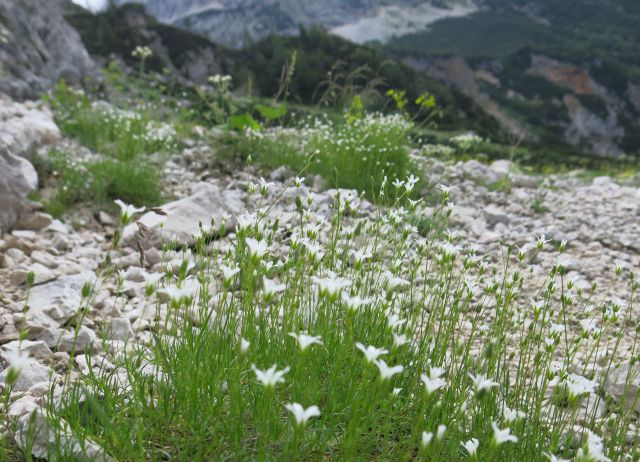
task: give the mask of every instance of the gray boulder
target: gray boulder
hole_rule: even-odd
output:
[[[16,223],[25,213],[28,208],[28,203],[27,198],[28,194],[36,190],[38,185],[38,178],[36,170],[26,159],[4,152],[0,151],[0,231],[6,231]]]
[[[30,159],[38,146],[55,143],[61,139],[60,132],[50,112],[45,108],[30,102],[24,103],[17,103],[5,98],[0,98],[0,152],[6,152],[15,156]]]
[[[209,183],[202,183],[194,187],[195,192],[190,196],[166,204],[160,207],[166,214],[166,216],[159,215],[153,212],[145,213],[137,222],[147,227],[149,231],[147,235],[139,238],[139,226],[134,222],[123,229],[123,242],[128,245],[135,246],[137,238],[145,249],[152,248],[157,248],[170,241],[174,236],[180,243],[195,244],[194,234],[198,234],[200,222],[206,228],[210,226],[212,220],[214,220],[216,231],[226,213],[231,218],[227,220],[225,230],[229,231],[236,225],[235,217],[245,210],[240,191],[236,190],[226,190]]]
[[[36,335],[48,328],[58,328],[67,322],[80,308],[82,286],[86,283],[95,281],[95,275],[89,271],[75,275],[62,277],[48,283],[33,287],[30,292],[28,302],[29,309],[26,314],[26,322],[29,329],[30,335]]]
[[[617,367],[612,366],[605,378],[604,383],[604,388],[605,392],[614,398],[617,402],[623,402],[625,409],[629,410],[633,409],[636,413],[640,412],[640,368],[638,364],[632,365],[629,361],[625,361]]]
[[[67,23],[64,16],[74,8],[71,2],[63,0],[49,0],[45,2],[38,0],[0,0],[0,18],[6,19],[3,26],[6,30],[7,43],[0,43],[0,93],[5,93],[17,99],[35,99],[51,88],[61,79],[76,83],[80,82],[84,77],[93,73],[94,65],[76,30]]]

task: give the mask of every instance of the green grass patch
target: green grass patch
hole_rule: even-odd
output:
[[[400,115],[386,116],[378,114],[371,114],[349,121],[345,116],[334,119],[316,119],[297,129],[287,129],[277,128],[265,131],[251,132],[239,136],[231,146],[231,152],[237,152],[243,160],[250,159],[266,169],[273,169],[284,165],[296,172],[304,170],[305,174],[317,174],[322,176],[330,187],[353,189],[373,197],[382,189],[389,194],[393,193],[392,181],[396,179],[404,179],[411,175],[419,176],[409,157],[411,142],[409,135],[411,124]]]

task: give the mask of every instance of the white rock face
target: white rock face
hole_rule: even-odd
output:
[[[80,307],[81,291],[84,284],[95,280],[95,275],[89,271],[71,276],[65,276],[51,282],[32,288],[29,298],[29,309],[26,314],[27,325],[31,334],[36,334],[47,328],[56,328],[61,326],[73,316]]]
[[[230,214],[231,218],[227,221],[226,229],[230,231],[235,225],[234,216],[243,212],[244,206],[237,190],[224,190],[213,184],[203,183],[193,188],[197,191],[190,196],[164,205],[160,208],[168,215],[162,216],[152,212],[146,213],[137,221],[150,229],[149,235],[139,240],[144,248],[160,247],[171,240],[173,236],[183,243],[193,244],[195,240],[192,236],[199,231],[199,222],[207,229],[214,219],[216,229],[222,221],[224,214]],[[127,226],[123,232],[123,241],[129,245],[135,245],[138,234],[138,227],[135,223]],[[161,228],[160,223],[165,223]]]
[[[60,139],[60,133],[50,114],[42,110],[35,108],[33,104],[25,104],[15,103],[4,98],[0,98],[0,230],[8,230],[20,219],[26,219],[30,216],[27,201],[28,194],[36,190],[38,186],[37,172],[28,160],[37,146],[54,143]],[[41,221],[32,224],[36,227]]]
[[[27,206],[27,198],[28,194],[36,190],[38,185],[38,179],[36,170],[26,159],[4,152],[0,151],[0,230],[8,230],[21,216]]]
[[[26,361],[27,363],[21,370],[17,380],[12,390],[17,392],[26,391],[34,384],[48,380],[52,372],[50,368],[41,364],[36,359],[30,358]],[[0,375],[0,382],[5,383],[10,368],[6,368]]]
[[[8,32],[8,43],[0,49],[0,67],[4,68],[0,76],[0,91],[19,99],[36,99],[44,92],[52,88],[63,77],[67,82],[78,83],[83,77],[95,73],[94,65],[85,48],[77,31],[66,22],[65,14],[69,12],[70,2],[62,0],[47,0],[46,4],[39,0],[0,0],[0,16],[7,19],[4,25]]]
[[[422,0],[418,2],[410,0],[372,0],[362,1],[340,0],[182,0],[135,0],[144,4],[148,11],[162,21],[179,26],[188,21],[191,27],[209,36],[214,41],[235,47],[242,46],[247,38],[260,39],[272,33],[291,35],[299,34],[299,25],[322,24],[334,33],[358,42],[373,40],[386,40],[395,35],[401,35],[423,29],[427,25],[443,18],[465,16],[479,9],[473,0]],[[115,4],[132,3],[134,0],[115,0]]]
[[[24,415],[18,419],[15,440],[19,447],[24,450],[30,442],[32,442],[31,451],[32,455],[38,458],[46,459],[48,454],[49,448],[62,447],[67,448],[69,452],[69,456],[73,455],[73,460],[84,461],[97,461],[102,462],[113,461],[113,458],[106,454],[103,448],[89,440],[84,441],[84,445],[82,447],[65,422],[61,421],[62,429],[58,432],[48,423],[45,411],[38,408],[36,411]],[[35,434],[35,438],[31,441],[29,436]]]
[[[604,386],[605,392],[613,397],[618,401],[624,400],[624,405],[626,409],[630,409],[633,405],[634,412],[640,412],[640,399],[637,399],[638,393],[640,393],[640,367],[637,365],[631,366],[629,361],[626,361],[617,368],[612,368],[609,373],[605,378]]]
[[[29,353],[30,357],[39,360],[47,360],[51,358],[53,354],[52,352],[45,342],[41,341],[37,341],[23,340],[22,342],[18,341],[14,341],[4,344],[0,349],[0,356],[7,361],[9,360],[8,352],[20,350]]]
[[[16,156],[30,158],[38,146],[45,144],[53,144],[60,140],[61,136],[58,128],[48,110],[35,107],[34,103],[18,103],[5,99],[0,99],[0,152],[7,152]]]

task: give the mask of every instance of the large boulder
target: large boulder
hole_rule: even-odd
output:
[[[44,3],[40,0],[0,0],[0,24],[5,30],[6,40],[0,41],[0,93],[5,93],[17,99],[35,99],[51,88],[61,79],[79,83],[84,77],[93,73],[94,65],[85,48],[78,33],[65,21],[65,15],[73,11],[74,6],[66,0],[48,0]]]
[[[38,185],[38,178],[36,170],[26,159],[4,152],[0,151],[0,231],[5,231],[18,221],[28,207],[27,200],[28,194],[36,190]]]
[[[46,108],[40,107],[36,103],[28,102],[23,104],[15,102],[5,98],[0,98],[0,152],[6,152],[16,156],[30,159],[36,148],[44,144],[54,144],[61,139],[60,132],[51,114]]]
[[[224,214],[230,216],[226,223],[226,230],[232,229],[235,225],[235,216],[241,214],[245,209],[242,199],[242,193],[238,190],[225,190],[214,184],[206,183],[201,183],[192,188],[195,192],[188,197],[165,204],[160,208],[167,214],[165,216],[150,212],[143,215],[137,222],[149,229],[148,234],[139,241],[146,250],[153,247],[158,248],[176,238],[180,243],[195,244],[195,236],[199,231],[199,223],[206,227],[210,226],[212,219],[216,223],[216,227],[222,222]],[[124,228],[123,235],[123,242],[128,245],[135,245],[139,235],[139,225],[133,223]]]
[[[625,409],[629,410],[633,409],[636,413],[640,413],[640,399],[637,398],[640,393],[640,368],[637,363],[632,365],[630,361],[626,361],[621,364],[612,366],[605,378],[604,383],[604,391],[618,402],[623,402]]]
[[[7,231],[21,219],[25,219],[29,213],[27,195],[37,189],[38,179],[36,171],[28,160],[38,146],[54,143],[60,139],[60,133],[50,114],[44,110],[38,109],[33,103],[23,104],[13,102],[5,98],[0,98],[0,231]]]
[[[93,272],[85,272],[74,275],[61,277],[54,281],[34,287],[30,290],[26,315],[26,322],[29,334],[33,337],[48,328],[57,328],[65,324],[80,308],[81,294],[84,284],[88,282],[93,283],[96,278]]]

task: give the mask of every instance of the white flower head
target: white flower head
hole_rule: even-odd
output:
[[[259,241],[250,237],[245,240],[248,250],[250,256],[260,259],[268,252],[268,245],[266,241]]]
[[[13,370],[18,374],[24,369],[29,366],[29,359],[30,355],[28,351],[17,349],[12,349],[14,350],[9,350],[6,354],[7,359],[9,364],[9,368]]]
[[[366,358],[367,362],[374,363],[378,358],[380,356],[388,353],[388,350],[369,345],[366,347],[360,342],[356,343],[356,347],[363,352]]]
[[[598,383],[576,374],[572,373],[568,375],[565,381],[565,384],[570,397],[570,398],[574,399],[579,397],[585,394],[591,393],[595,393]]]
[[[479,374],[475,377],[472,373],[468,373],[468,377],[469,376],[473,382],[474,388],[477,395],[485,391],[495,387],[499,387],[499,383],[489,379],[483,374]]]
[[[288,334],[288,335],[294,338],[298,341],[299,345],[301,351],[305,351],[308,347],[314,344],[322,345],[322,341],[320,336],[312,336],[302,332],[298,334],[292,332]]]
[[[397,315],[393,313],[391,313],[387,315],[387,321],[388,327],[394,330],[398,328],[403,326],[407,321],[406,319],[402,319]]]
[[[379,369],[380,373],[381,381],[385,381],[391,378],[395,375],[402,372],[404,369],[404,365],[388,366],[384,360],[380,359],[381,360],[375,360],[374,362]]]
[[[398,277],[394,275],[391,272],[387,271],[382,275],[385,281],[385,288],[390,291],[395,289],[399,287],[404,287],[410,284],[408,280]]]
[[[370,299],[364,299],[358,296],[352,297],[345,292],[342,292],[342,299],[348,310],[353,311],[359,311],[362,307],[370,305],[374,302]]]
[[[298,426],[304,427],[310,418],[320,416],[320,411],[317,405],[313,405],[305,409],[300,403],[285,403],[285,408],[291,412]]]
[[[493,440],[496,445],[500,445],[506,442],[512,442],[516,443],[518,440],[517,436],[511,434],[510,428],[500,429],[496,422],[492,422],[492,426],[494,433]]]
[[[240,340],[240,352],[243,354],[245,354],[248,350],[250,346],[250,342],[243,337]]]
[[[122,200],[118,199],[114,201],[120,208],[121,212],[120,216],[122,223],[125,224],[129,222],[133,215],[137,213],[141,213],[145,211],[145,207],[136,208],[132,205],[124,203]]]
[[[409,341],[408,337],[404,334],[397,334],[394,332],[392,333],[394,341],[393,342],[393,347],[398,348],[408,343],[409,343]]]
[[[271,280],[263,276],[264,291],[267,296],[271,296],[284,291],[286,288],[286,284],[276,284]]]
[[[447,186],[443,184],[439,184],[437,188],[444,194],[442,195],[448,196],[450,192],[450,187]]]
[[[558,457],[553,454],[548,452],[543,452],[544,456],[548,458],[550,462],[572,462],[568,459],[566,459]]]
[[[421,375],[421,379],[425,386],[427,393],[430,394],[445,386],[446,386],[446,381],[441,378],[444,373],[444,369],[435,367],[431,367],[428,375],[424,374]]]
[[[405,188],[408,194],[409,193],[413,190],[413,189],[415,185],[419,180],[420,179],[416,178],[412,173],[410,176],[408,176],[405,182]]]
[[[587,438],[586,445],[578,450],[576,460],[587,460],[597,462],[611,462],[611,459],[604,454],[604,446],[602,438],[591,431],[592,430],[587,429]]]
[[[272,388],[279,383],[284,383],[284,375],[291,369],[287,366],[282,370],[277,370],[277,366],[275,363],[270,369],[264,370],[257,369],[255,365],[250,366],[256,375],[257,378],[262,384],[265,388]]]
[[[170,286],[172,287],[165,287],[159,290],[160,293],[165,295],[171,300],[175,302],[182,302],[193,298],[196,294],[200,286],[196,280],[192,279],[187,279],[182,283],[182,287]]]
[[[320,294],[324,294],[331,298],[336,298],[339,296],[343,289],[350,286],[352,283],[349,279],[337,277],[323,278],[319,278],[313,275],[312,280],[318,287]]]
[[[271,187],[275,185],[275,183],[265,181],[265,179],[261,177],[260,180],[259,185],[259,189],[262,196],[266,195]]]
[[[314,261],[321,261],[325,253],[324,247],[320,244],[306,240],[305,243],[305,247],[309,255]]]
[[[220,268],[222,272],[224,281],[227,282],[231,282],[234,277],[237,274],[241,271],[239,267],[230,267],[222,264],[221,263]]]
[[[518,420],[526,418],[526,414],[522,411],[510,409],[505,403],[502,410],[502,415],[505,422],[510,423],[514,422]]]
[[[461,443],[462,447],[468,452],[470,456],[474,456],[476,453],[479,446],[479,440],[475,438],[471,438],[471,439],[465,442]]]
[[[434,435],[432,434],[434,433],[430,432],[423,431],[422,434],[421,443],[424,448],[425,448],[429,445],[432,440]]]

